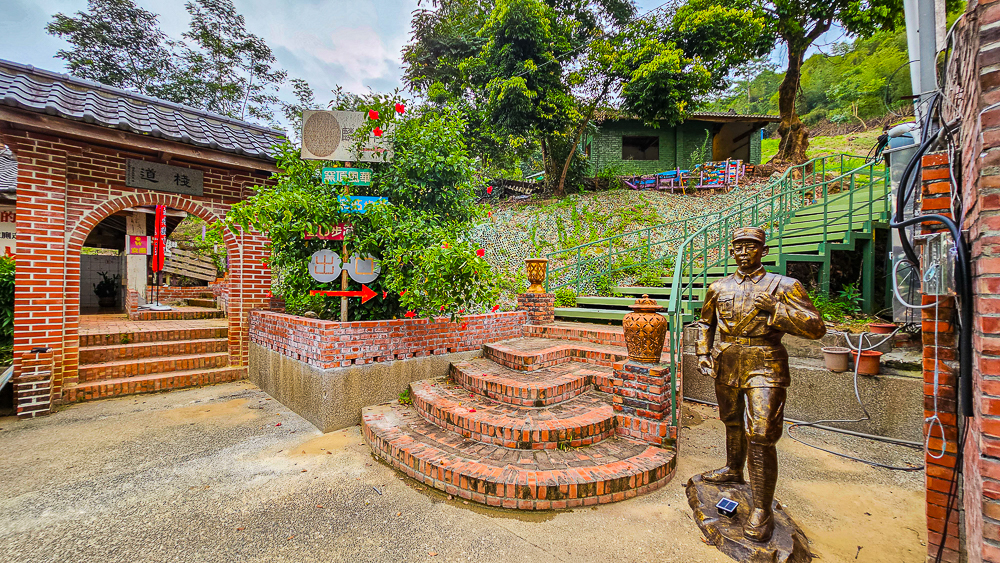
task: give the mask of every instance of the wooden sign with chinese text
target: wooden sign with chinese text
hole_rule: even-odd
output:
[[[203,196],[203,171],[134,159],[127,159],[126,187],[141,188],[159,191],[199,196]]]

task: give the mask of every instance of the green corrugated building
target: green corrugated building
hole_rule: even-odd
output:
[[[761,129],[770,123],[780,122],[779,116],[763,115],[745,115],[721,112],[694,112],[686,121],[674,126],[664,125],[658,128],[650,127],[639,120],[612,114],[600,114],[594,118],[599,132],[587,139],[584,149],[589,156],[593,175],[610,165],[620,166],[624,174],[648,174],[680,168],[687,169],[692,166],[691,154],[706,143],[706,131],[708,135],[706,160],[719,161],[738,159],[750,164],[759,164],[761,160]]]

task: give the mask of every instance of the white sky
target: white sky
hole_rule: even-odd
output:
[[[417,6],[417,0],[235,0],[236,9],[245,17],[249,31],[263,37],[275,54],[279,66],[289,71],[289,77],[305,78],[314,89],[318,102],[325,104],[330,98],[329,91],[338,84],[355,93],[362,93],[369,87],[377,91],[388,91],[401,86],[400,50],[408,39],[411,13]],[[44,27],[54,13],[61,12],[68,15],[86,9],[87,0],[0,0],[0,58],[59,72],[65,72],[63,61],[55,58],[56,52],[69,44],[47,34]],[[160,28],[171,37],[179,38],[189,22],[183,0],[136,0],[137,5],[160,15]],[[637,3],[640,14],[659,6],[663,0],[641,0]],[[835,31],[820,39],[819,44],[836,40],[841,32]],[[777,49],[772,59],[783,67],[784,50]],[[292,100],[289,87],[279,94],[284,99]]]

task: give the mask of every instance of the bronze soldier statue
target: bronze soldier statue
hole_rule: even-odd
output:
[[[825,325],[802,285],[795,279],[768,272],[762,267],[761,258],[768,253],[765,233],[761,228],[749,227],[735,230],[730,251],[739,267],[735,273],[711,284],[707,292],[700,320],[693,325],[697,330],[696,350],[699,372],[714,379],[721,420],[725,423],[727,461],[725,467],[702,474],[702,480],[712,483],[744,483],[743,469],[749,452],[749,470],[753,507],[742,531],[747,538],[761,542],[769,541],[774,528],[772,505],[778,473],[776,444],[783,432],[783,411],[790,379],[787,351],[780,342],[785,333],[816,340],[826,334]],[[713,347],[717,328],[720,337]]]

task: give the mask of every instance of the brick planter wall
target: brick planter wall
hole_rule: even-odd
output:
[[[617,420],[617,433],[658,446],[671,448],[676,445],[677,427],[671,424],[672,403],[670,389],[670,369],[668,364],[648,364],[628,360],[614,365],[613,404]]]
[[[130,320],[135,320],[138,318],[139,294],[135,289],[127,289],[125,292],[125,312]]]
[[[520,337],[528,314],[520,311],[465,316],[459,324],[449,322],[446,316],[435,319],[404,319],[380,321],[360,321],[344,323],[334,321],[313,319],[269,311],[255,310],[250,313],[250,342],[321,369],[442,354],[478,350],[484,344]]]
[[[528,323],[534,325],[539,325],[550,324],[554,322],[554,308],[555,294],[547,294],[523,293],[517,295],[517,309],[528,312]]]
[[[51,411],[52,399],[52,378],[53,352],[49,350],[44,352],[27,352],[21,355],[21,371],[14,381],[14,390],[16,401],[16,412],[19,419],[47,415]]]

